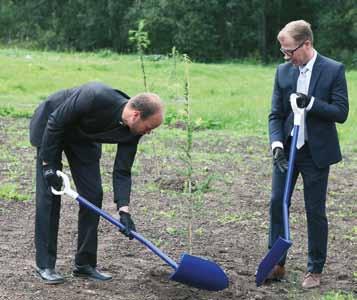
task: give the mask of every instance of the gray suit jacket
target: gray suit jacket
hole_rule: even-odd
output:
[[[333,60],[317,54],[317,57],[312,72],[308,94],[315,97],[314,103],[311,109],[306,116],[306,124],[308,136],[308,143],[313,161],[319,168],[323,168],[338,162],[342,159],[335,122],[342,123],[347,119],[349,107],[348,102],[348,94],[344,66],[340,63]],[[299,68],[288,62],[278,66],[276,73],[272,101],[271,112],[269,115],[269,132],[270,142],[279,141],[286,145],[293,126],[293,115],[289,99],[291,94],[296,92],[297,81],[299,74]]]

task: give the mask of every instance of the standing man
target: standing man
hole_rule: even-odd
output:
[[[46,284],[56,284],[64,282],[63,277],[55,271],[55,267],[57,255],[57,241],[60,212],[60,197],[52,194],[50,188],[61,189],[62,181],[56,174],[56,170],[62,170],[61,158],[63,151],[66,155],[76,188],[79,193],[101,209],[103,194],[100,171],[101,143],[117,143],[117,150],[113,172],[113,181],[114,197],[120,216],[120,221],[126,228],[121,232],[131,239],[130,230],[135,230],[135,226],[129,211],[129,206],[131,187],[131,171],[140,137],[149,133],[163,122],[163,104],[158,95],[150,93],[143,93],[131,98],[122,92],[99,83],[89,83],[78,87],[60,91],[52,95],[37,108],[30,123],[30,143],[37,148],[36,179],[36,205],[35,238],[37,272]],[[97,263],[97,230],[100,217],[84,207],[80,206],[78,218],[78,242],[73,275],[103,281],[111,279],[110,275],[99,272],[96,267]]]
[[[305,109],[305,117],[300,129],[302,135],[298,137],[298,147],[295,163],[292,183],[294,188],[298,175],[302,175],[304,190],[304,198],[307,221],[308,241],[308,251],[307,270],[302,283],[302,288],[312,288],[320,285],[321,274],[326,260],[328,233],[328,223],[325,209],[329,170],[329,166],[342,160],[335,122],[342,123],[346,121],[349,108],[344,66],[340,63],[319,54],[313,47],[313,35],[310,24],[303,20],[289,22],[279,33],[277,37],[286,63],[279,65],[276,72],[271,111],[269,115],[269,133],[273,156],[272,193],[270,205],[270,216],[269,249],[273,245],[279,235],[283,236],[282,206],[287,166],[293,123],[293,114],[290,103],[290,98],[295,96],[298,107]],[[267,279],[282,279],[285,274],[285,257],[277,264]]]

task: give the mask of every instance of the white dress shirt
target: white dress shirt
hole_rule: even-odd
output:
[[[307,64],[303,66],[299,66],[299,69],[300,73],[297,82],[297,87],[296,92],[302,93],[307,95],[308,93],[309,88],[310,84],[311,76],[314,64],[316,60],[317,55],[317,51],[313,48],[313,57],[309,60]],[[304,135],[304,139],[307,140],[308,138],[306,127],[306,121],[304,116],[304,122],[300,127],[300,133]],[[272,150],[277,147],[283,148],[283,145],[282,141],[274,141],[271,145]],[[308,111],[312,108],[315,98],[311,96],[311,100],[309,104],[306,108],[306,111]]]

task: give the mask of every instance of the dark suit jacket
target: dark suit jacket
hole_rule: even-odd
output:
[[[127,126],[123,125],[121,117],[123,109],[129,98],[125,93],[111,88],[100,83],[93,82],[74,88],[60,91],[48,97],[36,110],[30,122],[30,141],[32,145],[40,148],[41,159],[49,163],[57,165],[63,151],[68,144],[78,152],[79,159],[84,163],[100,160],[101,152],[100,143],[114,143],[118,144],[113,174],[114,200],[121,205],[125,205],[129,202],[131,186],[131,170],[137,150],[137,145],[141,136],[132,134]]]
[[[314,103],[311,109],[306,116],[306,123],[308,138],[308,145],[314,162],[319,168],[323,168],[338,162],[342,159],[335,122],[342,123],[347,119],[349,107],[348,102],[348,97],[344,66],[340,63],[318,54],[313,67],[308,94],[315,97]],[[293,126],[293,115],[289,99],[291,94],[296,92],[297,82],[299,74],[299,68],[288,62],[278,66],[276,73],[273,93],[272,98],[272,108],[269,117],[269,128],[270,142],[279,141],[286,145]]]

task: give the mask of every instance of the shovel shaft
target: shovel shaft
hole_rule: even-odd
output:
[[[266,279],[273,269],[286,254],[292,243],[290,239],[289,217],[289,213],[288,209],[289,207],[290,199],[292,188],[292,182],[294,171],[294,166],[296,153],[297,149],[296,149],[299,131],[301,122],[304,122],[303,115],[304,109],[298,108],[296,102],[296,97],[291,100],[292,107],[294,114],[294,122],[293,135],[290,150],[288,168],[285,183],[282,207],[284,231],[284,238],[280,237],[276,240],[271,248],[268,253],[260,263],[256,275],[256,283],[259,287]]]
[[[296,147],[299,129],[299,125],[294,125],[293,132],[292,143],[291,143],[289,159],[288,169],[286,179],[284,191],[283,202],[283,211],[284,233],[284,238],[288,241],[290,241],[289,216],[288,218],[288,208],[290,200],[291,190],[292,186],[292,182],[296,152]]]
[[[143,244],[163,260],[169,265],[176,270],[178,267],[177,263],[165,254],[158,248],[153,244],[138,233],[134,231],[131,231],[131,233],[135,239],[139,241]],[[113,218],[111,215],[94,205],[90,202],[81,196],[79,194],[76,198],[76,199],[80,204],[86,207],[99,215],[120,229],[124,229],[125,227],[124,225],[120,223],[117,219]]]
[[[224,272],[216,263],[197,257],[186,254],[182,255],[180,264],[178,264],[159,249],[153,244],[138,233],[134,231],[131,231],[132,236],[148,248],[157,255],[175,270],[170,279],[198,288],[213,291],[218,291],[226,288],[229,283],[228,278]],[[70,188],[69,176],[58,170],[57,169],[56,174],[63,179],[64,190],[57,190],[52,187],[51,190],[54,195],[63,195],[65,194],[78,201],[80,205],[81,205],[102,217],[117,227],[121,230],[125,228],[125,226],[106,212],[96,206]]]

